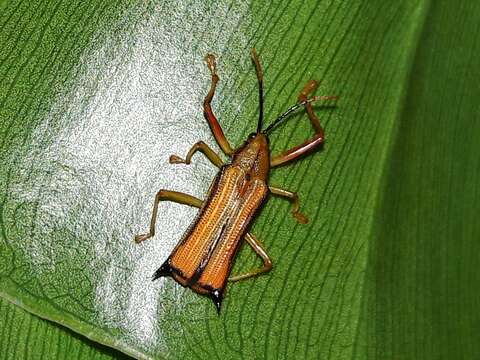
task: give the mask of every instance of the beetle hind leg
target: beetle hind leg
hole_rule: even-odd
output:
[[[155,197],[153,209],[150,224],[150,229],[148,233],[136,235],[134,239],[136,243],[140,243],[154,236],[155,234],[156,221],[159,203],[161,201],[170,201],[195,207],[199,208],[203,205],[203,201],[193,196],[186,194],[174,191],[165,190],[161,190],[157,192]]]
[[[245,233],[245,239],[250,246],[251,246],[255,253],[261,257],[264,263],[263,267],[255,269],[243,274],[232,276],[228,280],[233,282],[246,279],[269,272],[272,268],[272,261],[261,242],[251,233]]]

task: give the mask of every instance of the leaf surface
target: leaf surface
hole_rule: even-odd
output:
[[[442,312],[450,302],[449,287],[425,280],[413,283],[430,293],[414,292],[419,304],[409,313],[410,286],[424,268],[434,275],[447,269],[463,273],[452,261],[445,269],[436,259],[419,257],[427,252],[419,239],[431,239],[438,224],[451,224],[450,235],[461,232],[464,243],[457,256],[470,255],[469,244],[478,234],[478,226],[464,227],[462,218],[475,214],[475,201],[470,199],[453,222],[449,223],[451,212],[458,213],[462,198],[444,196],[454,202],[437,218],[427,211],[440,195],[461,192],[478,194],[475,131],[470,121],[479,113],[472,96],[463,94],[468,76],[452,65],[458,62],[468,69],[479,69],[474,56],[476,7],[458,7],[458,13],[469,17],[462,27],[468,35],[435,35],[448,22],[453,33],[454,16],[447,4],[431,7],[429,2],[405,1],[398,3],[353,0],[348,2],[273,1],[268,4],[200,1],[160,2],[11,2],[2,5],[0,75],[1,159],[0,178],[1,212],[0,283],[1,295],[39,316],[58,322],[89,338],[136,357],[155,358],[351,358],[414,353],[415,349],[404,331],[411,327],[428,338],[437,333],[408,319],[418,319],[427,305],[438,312],[425,319],[442,319]],[[255,221],[252,231],[263,241],[274,262],[274,270],[267,276],[229,286],[220,317],[210,301],[167,279],[151,283],[150,278],[175,245],[195,215],[195,209],[173,204],[162,204],[155,238],[139,246],[133,243],[133,235],[146,230],[155,193],[162,187],[204,197],[216,170],[199,154],[190,166],[168,165],[169,154],[184,155],[193,143],[202,139],[218,150],[202,114],[201,104],[209,86],[209,73],[202,59],[208,51],[217,54],[220,81],[213,107],[231,143],[237,147],[254,128],[258,109],[255,76],[248,53],[253,46],[261,56],[265,74],[267,122],[291,106],[308,78],[321,80],[317,95],[340,95],[337,110],[316,107],[328,136],[323,150],[271,173],[271,183],[299,193],[303,212],[311,218],[307,226],[297,224],[290,214],[290,204],[281,199],[270,199]],[[458,95],[457,112],[447,112],[441,123],[457,136],[467,131],[470,137],[451,152],[446,151],[451,137],[422,139],[439,128],[433,113],[447,104],[446,98],[429,103],[429,85],[441,95],[446,73],[463,79],[443,93]],[[300,112],[270,137],[273,154],[296,145],[313,134],[304,113]],[[459,176],[429,187],[436,175],[424,162],[446,172],[442,158],[449,160],[454,174],[472,174],[464,185]],[[465,37],[471,46],[437,65],[436,46],[446,53],[451,40]],[[245,247],[237,259],[233,272],[247,271],[259,262]],[[468,333],[469,324],[449,317],[452,328]],[[413,220],[428,224],[413,234],[408,232]],[[400,272],[382,265],[390,259],[399,261]],[[399,251],[397,238],[408,239],[411,246]],[[451,253],[446,236],[439,258]],[[393,278],[402,285],[394,291],[386,279]],[[395,212],[414,202],[412,213]],[[420,178],[425,190],[412,190]],[[473,355],[475,347],[472,336],[468,342]],[[461,298],[472,304],[473,294]],[[447,331],[438,320],[438,332]],[[465,97],[471,106],[460,106]]]
[[[40,318],[25,311],[19,307],[3,299],[0,299],[0,317],[2,320],[0,323],[0,347],[2,351],[0,358],[4,360],[29,359],[49,359],[68,360],[72,359],[85,360],[89,360],[93,358],[100,360],[119,359],[129,359],[126,355],[88,340],[82,336],[60,326],[56,324]]]

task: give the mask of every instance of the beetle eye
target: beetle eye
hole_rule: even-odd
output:
[[[251,133],[250,135],[249,133],[248,139],[250,139],[250,140],[255,138],[256,137],[256,133]]]

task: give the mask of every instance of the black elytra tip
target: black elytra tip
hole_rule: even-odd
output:
[[[167,260],[162,264],[160,268],[156,270],[152,277],[152,281],[153,281],[161,277],[168,276],[170,276],[172,272],[172,270]]]
[[[218,315],[220,315],[221,305],[223,298],[223,296],[221,292],[217,289],[210,293],[210,296],[214,303],[214,304],[216,307]]]

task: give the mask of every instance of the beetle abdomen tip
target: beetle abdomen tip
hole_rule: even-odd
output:
[[[161,277],[168,276],[170,276],[172,272],[172,269],[170,265],[167,260],[162,264],[160,268],[156,270],[152,277],[152,281],[153,281]]]
[[[220,314],[221,304],[223,299],[223,295],[220,290],[215,290],[210,293],[209,294],[213,301],[216,307],[218,314]]]

